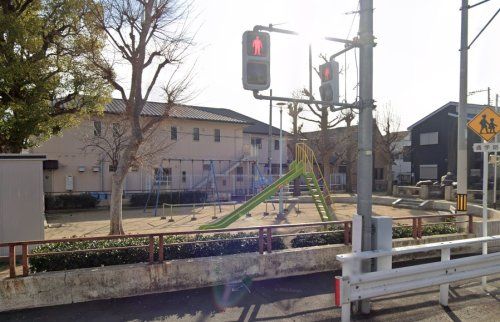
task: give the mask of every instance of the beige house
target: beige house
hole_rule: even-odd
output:
[[[268,156],[267,148],[268,136],[268,125],[228,109],[223,109],[183,105],[172,108],[168,119],[160,123],[154,138],[150,138],[150,149],[157,149],[154,158],[149,158],[149,164],[133,168],[126,179],[125,192],[129,193],[149,191],[154,184],[160,184],[162,190],[176,191],[213,189],[215,181],[218,192],[234,195],[248,195],[259,180],[259,175],[266,176]],[[110,192],[113,167],[109,154],[119,143],[119,129],[126,123],[120,122],[120,116],[124,109],[123,100],[115,99],[105,107],[103,116],[89,118],[81,122],[79,126],[67,129],[30,152],[47,155],[47,159],[44,163],[44,192],[54,194],[91,192],[103,198]],[[273,172],[277,174],[279,155],[279,129],[273,128],[272,150]],[[144,117],[154,117],[162,114],[163,103],[148,102],[143,111]],[[92,145],[95,137],[106,138],[103,150]],[[283,160],[285,164],[288,160],[285,149]]]

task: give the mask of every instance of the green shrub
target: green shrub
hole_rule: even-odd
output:
[[[445,234],[449,234],[458,233],[458,228],[453,224],[438,224],[436,225],[424,226],[422,231],[422,235],[424,236],[428,236]]]
[[[180,204],[201,203],[205,202],[207,198],[207,193],[200,191],[182,191],[178,192],[166,192],[160,193],[159,198],[159,203],[160,205],[164,203],[173,204]],[[136,194],[132,194],[130,200],[130,205],[134,207],[144,207],[148,198],[149,193],[140,193]],[[151,194],[149,202],[149,205],[153,205],[156,201],[156,194]]]
[[[235,240],[233,238],[256,237],[256,234],[240,233],[233,235],[228,234],[202,235],[197,235],[191,238],[184,236],[164,236],[164,253],[167,260],[227,255],[241,253],[258,252],[258,239],[245,239]],[[39,256],[34,256],[30,258],[31,271],[35,272],[63,270],[94,267],[147,262],[149,258],[148,248],[131,249],[83,252],[66,254],[54,254]],[[148,245],[148,238],[128,238],[121,240],[104,240],[46,244],[33,249],[34,254],[41,253],[88,249],[100,249],[108,247],[116,247]],[[274,237],[271,242],[274,250],[287,248],[282,239]],[[155,246],[155,259],[158,259],[158,245],[156,241]],[[200,242],[189,244],[171,245],[175,243],[193,242]],[[200,241],[217,240],[216,242],[204,243]]]
[[[316,246],[334,244],[340,244],[344,243],[344,231],[332,231],[332,232],[320,234],[308,235],[299,235],[295,237],[291,240],[291,244],[292,248],[296,248]],[[305,233],[305,231],[300,231],[300,233]]]
[[[73,209],[85,209],[96,208],[98,203],[98,199],[87,193],[82,194],[71,194],[53,195],[49,195],[45,196],[45,209],[48,210]]]
[[[444,224],[431,225],[427,225],[422,228],[422,236],[428,236],[445,234],[449,234],[458,233],[458,229],[455,224],[449,223],[451,224],[443,223]],[[412,226],[404,226],[400,224],[396,224],[393,228],[393,239],[402,238],[406,238],[413,237]]]
[[[392,238],[395,239],[402,238],[406,238],[413,237],[413,235],[412,226],[405,226],[401,224],[396,224],[394,228],[393,226],[392,233]]]

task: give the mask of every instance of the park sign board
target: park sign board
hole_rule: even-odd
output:
[[[496,113],[494,109],[490,107],[486,107],[479,113],[468,123],[468,127],[483,139],[488,142],[492,140],[500,130],[500,116]]]

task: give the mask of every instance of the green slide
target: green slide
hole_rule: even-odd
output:
[[[200,230],[225,228],[238,219],[249,212],[263,202],[275,195],[278,190],[300,176],[304,176],[309,190],[322,221],[332,220],[331,208],[327,204],[315,175],[313,173],[305,172],[305,165],[301,162],[293,161],[290,165],[290,170],[282,177],[267,187],[228,215],[211,223],[200,226]]]
[[[297,163],[294,160],[290,165],[290,170],[285,175],[274,182],[235,210],[227,216],[208,224],[202,225],[199,229],[205,230],[206,229],[217,229],[226,227],[237,220],[237,219],[246,214],[263,202],[273,196],[282,187],[303,174],[303,165]]]

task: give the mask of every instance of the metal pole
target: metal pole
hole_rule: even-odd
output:
[[[487,216],[488,212],[487,205],[488,181],[488,152],[483,152],[483,179],[482,208],[483,206],[482,215],[482,236],[485,237],[487,236]],[[488,252],[487,242],[482,242],[482,254],[487,254]],[[486,276],[482,276],[482,284],[483,288],[486,287],[487,281]]]
[[[311,100],[312,98],[312,48],[310,43],[309,45],[309,95]]]
[[[270,99],[269,102],[269,119],[268,140],[268,180],[269,180],[268,184],[271,184],[272,180],[272,99]],[[272,98],[272,89],[270,89],[270,95]]]
[[[457,194],[467,196],[467,129],[466,125],[467,121],[467,87],[468,39],[468,0],[462,0],[461,15],[461,34],[460,57],[460,70],[459,93],[458,118],[457,131]],[[457,202],[457,209],[459,209]]]
[[[360,0],[360,21],[359,30],[360,52],[360,73],[359,77],[360,81],[359,85],[360,89],[360,101],[358,143],[357,184],[357,211],[358,215],[362,216],[362,250],[367,251],[372,250],[372,184],[373,172],[372,168],[373,164],[372,138],[373,126],[373,48],[374,44],[373,29],[373,0]],[[369,301],[362,301],[361,306],[361,312],[366,314],[370,312]],[[362,266],[363,272],[368,272],[372,270],[371,260],[363,262]],[[357,231],[352,234],[358,234],[361,232]]]
[[[497,191],[497,169],[498,165],[497,158],[497,153],[495,150],[494,157],[494,178],[493,197],[493,205],[494,209],[496,209]],[[495,110],[498,114],[498,100],[499,96],[500,95],[496,94],[495,105]],[[498,135],[496,135],[495,138],[495,143],[498,143]]]
[[[280,164],[279,165],[279,174],[280,178],[281,178],[283,174],[282,170],[283,158],[283,145],[282,124],[282,105],[280,105],[280,132],[279,151],[279,155],[280,153],[279,160]],[[281,187],[279,193],[279,216],[283,216],[284,215],[283,196],[283,187]]]

